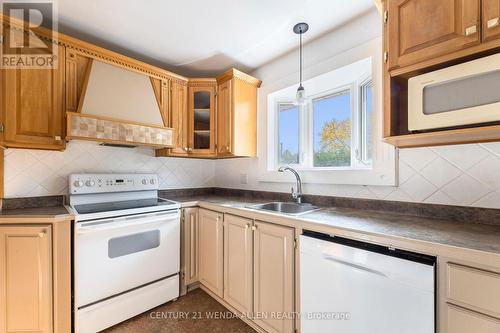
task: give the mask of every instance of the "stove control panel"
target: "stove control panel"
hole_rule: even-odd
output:
[[[70,194],[84,194],[97,193],[120,192],[152,190],[158,190],[158,178],[156,174],[74,174],[69,176],[69,188]]]

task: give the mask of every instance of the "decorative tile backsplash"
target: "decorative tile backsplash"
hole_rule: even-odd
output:
[[[15,197],[38,196],[67,194],[68,188],[68,175],[75,173],[155,173],[159,174],[160,189],[214,186],[215,161],[203,160],[155,157],[153,148],[118,148],[101,146],[94,142],[72,141],[67,144],[65,152],[18,149],[5,149],[5,194],[6,198]]]
[[[459,145],[427,148],[399,149],[399,186],[372,186],[305,184],[303,188],[304,192],[308,194],[401,201],[493,208],[500,208],[500,143],[486,143],[482,144]],[[291,184],[285,183],[263,183],[258,181],[258,175],[253,171],[258,168],[256,159],[240,159],[217,161],[215,183],[220,187],[289,192]],[[248,175],[248,184],[242,185],[240,180],[242,174]]]
[[[152,148],[124,148],[104,147],[92,142],[71,141],[64,152],[15,149],[6,149],[5,154],[5,197],[18,197],[66,194],[68,182],[67,178],[70,173],[91,172],[156,173],[160,176],[160,189],[219,186],[223,187],[285,192],[290,192],[290,183],[263,183],[258,181],[255,172],[257,166],[256,159],[207,160],[155,157]],[[442,204],[496,208],[500,209],[500,143],[475,144],[426,148],[403,149],[399,151],[399,186],[368,186],[304,184],[304,193],[312,194]],[[248,173],[248,184],[241,184],[241,173]]]
[[[111,140],[117,142],[136,144],[147,144],[165,146],[172,146],[173,140],[173,133],[172,129],[163,128],[125,123],[117,121],[100,119],[87,115],[81,115],[77,113],[68,113],[68,122],[70,123],[68,136],[75,138],[82,138],[94,140]]]

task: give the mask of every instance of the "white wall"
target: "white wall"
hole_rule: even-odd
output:
[[[348,185],[304,184],[304,193],[313,194],[419,202],[500,208],[500,143],[400,150],[397,165],[400,186],[370,186]],[[221,187],[288,192],[294,183],[270,182],[260,181],[262,172],[265,168],[267,136],[267,95],[297,83],[297,53],[293,52],[283,56],[260,68],[253,74],[264,82],[259,92],[258,129],[258,158],[217,161],[215,169],[215,184]],[[381,43],[380,15],[374,10],[339,29],[308,43],[304,50],[304,78],[308,79],[342,66],[347,58],[354,63],[356,55],[362,56],[371,43]],[[277,177],[292,178],[285,175],[277,175]]]
[[[214,185],[214,161],[189,159],[155,157],[153,148],[124,148],[104,147],[92,142],[76,141],[70,141],[64,152],[20,149],[5,149],[5,198],[67,194],[68,188],[68,176],[73,173],[157,173],[159,177],[160,189],[198,187],[209,187]]]

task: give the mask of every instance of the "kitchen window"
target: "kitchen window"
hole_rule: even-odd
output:
[[[280,101],[277,105],[277,151],[276,166],[287,165],[293,165],[302,169],[332,170],[339,169],[366,169],[371,167],[372,154],[373,105],[373,84],[370,76],[365,76],[347,85],[334,88],[310,97],[307,104],[300,107],[295,105],[290,101]]]
[[[291,103],[280,103],[278,113],[279,122],[278,135],[278,159],[280,165],[294,165],[299,164],[299,154],[300,150],[299,146],[300,130],[299,126],[300,122],[299,117],[299,108]]]
[[[267,87],[261,88],[260,94],[267,99],[267,115],[262,121],[265,125],[265,136],[260,133],[259,141],[265,143],[260,146],[259,173],[258,181],[273,183],[293,183],[295,180],[292,174],[284,174],[277,171],[281,165],[290,165],[300,171],[304,184],[378,185],[393,186],[397,184],[396,171],[396,150],[391,146],[383,142],[382,67],[381,44],[375,40],[370,46],[360,50],[352,50],[335,58],[335,62],[329,61],[310,66],[308,71],[320,74],[303,81],[308,102],[303,106],[293,105],[297,89],[295,78],[291,76],[281,81],[271,82]]]

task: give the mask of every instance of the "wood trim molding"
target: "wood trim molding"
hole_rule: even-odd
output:
[[[152,87],[157,103],[158,106],[161,111],[163,103],[162,100],[162,93],[161,95],[162,87],[162,81],[156,78],[152,77],[150,77],[150,80]],[[165,123],[165,119],[163,119],[164,125]],[[163,113],[162,116],[163,118]]]
[[[89,59],[88,65],[87,65],[83,83],[82,88],[81,94],[79,99],[78,102],[77,112],[80,113],[83,107],[83,103],[86,95],[88,84],[93,63],[93,59]]]
[[[45,28],[38,27],[32,29],[31,33],[35,33],[38,37],[46,41],[72,49],[75,53],[115,65],[137,72],[162,79],[167,79],[182,82],[188,82],[187,78],[182,76],[160,68],[120,54],[66,35],[61,33],[55,32]],[[24,30],[23,21],[8,16],[4,14],[0,14],[0,20],[4,26],[19,30],[25,33],[30,33]]]
[[[234,68],[231,68],[231,69],[218,76],[216,79],[219,85],[233,78],[239,79],[240,80],[251,85],[258,87],[260,87],[262,83],[262,81],[255,78]]]
[[[190,78],[188,82],[188,87],[215,87],[217,86],[217,82],[215,78]]]

